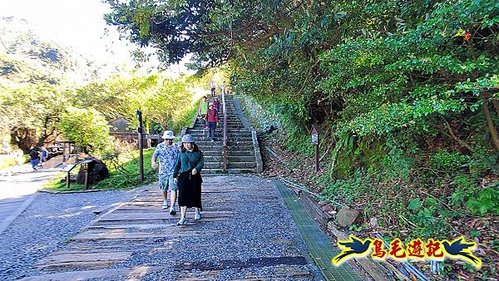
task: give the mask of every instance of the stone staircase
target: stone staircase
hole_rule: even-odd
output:
[[[248,129],[244,127],[237,114],[233,102],[233,97],[226,95],[225,99],[226,103],[227,119],[228,151],[228,164],[226,172],[223,169],[223,114],[219,113],[220,124],[217,128],[215,134],[216,140],[212,141],[208,136],[208,130],[205,126],[203,120],[196,120],[192,128],[187,128],[186,133],[191,134],[204,155],[205,164],[201,174],[214,174],[227,173],[231,174],[252,173],[257,173],[255,150],[252,137],[252,132]]]

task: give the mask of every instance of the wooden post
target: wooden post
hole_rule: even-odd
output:
[[[312,126],[311,137],[312,138],[311,141],[312,143],[315,147],[315,169],[316,173],[318,173],[320,168],[319,167],[319,134],[317,129],[315,125]]]
[[[85,190],[88,190],[88,179],[89,173],[88,168],[88,164],[84,164],[85,175],[84,182]]]
[[[63,160],[61,161],[66,162],[67,158],[66,160],[66,143],[63,143]]]
[[[142,116],[142,112],[139,110],[137,110],[136,113],[138,120],[138,130],[137,128],[138,134],[139,156],[139,182],[143,184],[144,178],[144,170],[143,151],[143,135]]]

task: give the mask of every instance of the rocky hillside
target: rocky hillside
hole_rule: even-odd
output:
[[[13,86],[26,83],[35,84],[39,82],[46,82],[51,84],[78,83],[89,81],[96,77],[98,72],[98,67],[91,61],[75,53],[70,49],[61,46],[53,42],[46,42],[40,39],[35,33],[33,27],[28,21],[18,19],[11,17],[2,17],[0,20],[0,86]]]

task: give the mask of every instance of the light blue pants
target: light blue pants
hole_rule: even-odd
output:
[[[170,190],[171,191],[177,191],[178,189],[177,185],[174,180],[173,175],[174,174],[160,174],[159,177],[159,187],[164,191]]]

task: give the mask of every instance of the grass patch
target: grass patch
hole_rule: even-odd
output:
[[[28,156],[26,155],[21,156],[7,155],[1,155],[0,158],[0,170],[4,169],[25,163],[28,161]]]
[[[112,165],[107,164],[109,171],[109,177],[93,185],[89,186],[89,189],[105,189],[109,190],[118,189],[126,189],[133,188],[139,185],[139,150],[134,150],[122,159],[122,169],[118,169]],[[75,182],[71,182],[69,190],[67,187],[67,183],[63,180],[65,176],[62,172],[60,177],[57,177],[50,181],[45,186],[46,189],[56,191],[80,191],[85,189],[84,184],[78,184]],[[157,179],[156,174],[151,167],[151,159],[155,148],[144,149],[144,180],[143,184],[147,184],[153,182]],[[79,168],[75,168],[74,173],[78,172]]]
[[[202,100],[198,100],[193,106],[193,107],[189,109],[179,121],[177,127],[180,129],[184,127],[189,127],[192,123],[196,116],[198,112],[199,105],[201,101]]]

